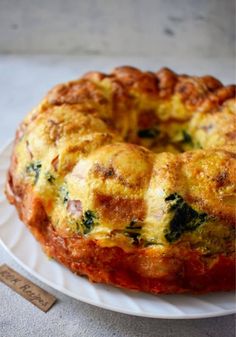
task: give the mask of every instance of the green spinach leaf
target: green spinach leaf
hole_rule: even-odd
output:
[[[154,138],[159,135],[160,131],[158,129],[154,128],[151,128],[147,129],[142,129],[138,131],[138,137],[143,138]]]
[[[206,221],[208,217],[206,213],[199,213],[196,211],[189,205],[186,202],[179,194],[173,193],[164,200],[169,203],[169,210],[173,215],[169,225],[169,229],[166,231],[165,236],[166,240],[171,243],[179,239],[184,232],[193,231],[199,226]]]
[[[34,184],[36,184],[38,180],[40,173],[42,165],[40,161],[35,161],[37,162],[33,162],[29,164],[26,168],[26,172],[30,175],[34,177]]]
[[[63,202],[64,204],[68,202],[69,198],[69,192],[67,188],[65,187],[67,186],[62,185],[64,186],[61,186],[60,190],[60,194]]]
[[[94,212],[90,211],[92,210],[87,210],[87,212],[86,210],[82,219],[82,223],[84,235],[85,234],[89,233],[93,228],[94,228],[96,216],[95,216]]]
[[[193,143],[192,138],[189,133],[185,130],[183,130],[182,133],[182,142],[185,143],[192,145]]]
[[[124,231],[124,234],[132,239],[134,245],[138,245],[140,242],[141,236],[141,232],[142,226],[139,225],[137,221],[138,220],[132,220],[128,226],[127,225]]]
[[[56,180],[54,176],[49,172],[48,171],[45,175],[46,179],[50,184],[54,184],[55,180]]]

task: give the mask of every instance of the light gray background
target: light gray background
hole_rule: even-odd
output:
[[[168,66],[179,72],[202,75],[208,73],[220,78],[225,84],[235,82],[235,6],[234,1],[211,0],[147,1],[108,1],[62,1],[0,0],[0,144],[2,145],[14,136],[15,128],[23,117],[42,97],[52,85],[77,77],[87,71],[95,69],[107,72],[117,65],[130,64],[146,69],[156,70],[162,66]],[[154,336],[167,337],[230,337],[235,335],[234,316],[195,320],[166,320],[139,318],[111,312],[79,302],[57,292],[42,284],[20,268],[0,246],[0,263],[7,263],[43,287],[56,295],[58,302],[46,315],[9,289],[0,283],[0,337],[24,336],[43,336],[124,337]]]
[[[216,56],[233,56],[235,35],[234,24],[235,4],[234,0],[121,0],[86,0],[82,1],[64,0],[0,0],[0,47],[2,52],[39,53],[84,53],[96,55],[115,54],[156,56],[169,54],[177,56],[190,55],[215,57]]]

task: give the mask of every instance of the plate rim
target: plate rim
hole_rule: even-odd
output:
[[[114,305],[107,304],[103,302],[98,303],[89,299],[78,296],[76,294],[62,286],[56,284],[50,281],[46,278],[42,276],[37,272],[22,261],[18,256],[13,253],[9,247],[5,244],[0,235],[0,244],[4,249],[11,257],[17,263],[26,271],[31,275],[46,285],[72,298],[77,300],[94,306],[100,308],[124,314],[133,316],[150,318],[163,319],[179,320],[180,319],[198,319],[218,317],[224,316],[231,315],[236,313],[236,306],[232,309],[221,309],[221,310],[209,313],[203,313],[189,314],[187,317],[186,314],[171,315],[165,314],[152,314],[143,312],[132,312],[123,308],[117,307]],[[0,158],[3,153],[9,147],[13,145],[13,139],[6,142],[0,149]],[[57,263],[58,267],[62,267],[61,263]],[[86,280],[87,282],[92,283],[87,278]],[[34,237],[34,242],[37,243],[36,239]],[[7,199],[3,193],[5,201]],[[106,283],[102,285],[106,288]],[[118,287],[118,289],[122,291],[123,289]],[[129,291],[127,288],[125,291]],[[178,296],[182,296],[179,293]],[[15,208],[13,211],[16,212]],[[21,220],[22,226],[23,224]],[[158,295],[153,296],[159,296]]]

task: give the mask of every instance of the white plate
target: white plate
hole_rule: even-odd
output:
[[[24,225],[18,218],[15,208],[9,205],[3,193],[5,178],[11,152],[12,144],[10,144],[0,152],[0,236],[2,245],[16,261],[30,273],[46,284],[78,300],[100,307],[119,312],[129,314],[146,317],[160,318],[183,319],[211,317],[231,314],[235,312],[235,308],[234,293],[214,293],[206,295],[195,296],[189,295],[162,295],[156,296],[143,293],[138,293],[122,290],[114,287],[90,283],[87,279],[75,275],[61,265],[47,258],[42,251],[40,246]]]

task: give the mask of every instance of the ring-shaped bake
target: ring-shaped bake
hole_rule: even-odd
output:
[[[80,79],[59,85],[52,89],[41,103],[24,119],[17,132],[5,191],[10,202],[16,206],[20,217],[43,247],[46,253],[79,275],[86,275],[91,281],[111,284],[126,288],[156,293],[205,292],[233,289],[235,284],[234,272],[235,178],[235,146],[236,130],[235,85],[226,86],[211,76],[198,77],[178,75],[166,68],[156,73],[146,72],[130,67],[119,67],[108,75],[97,72],[88,73]]]

